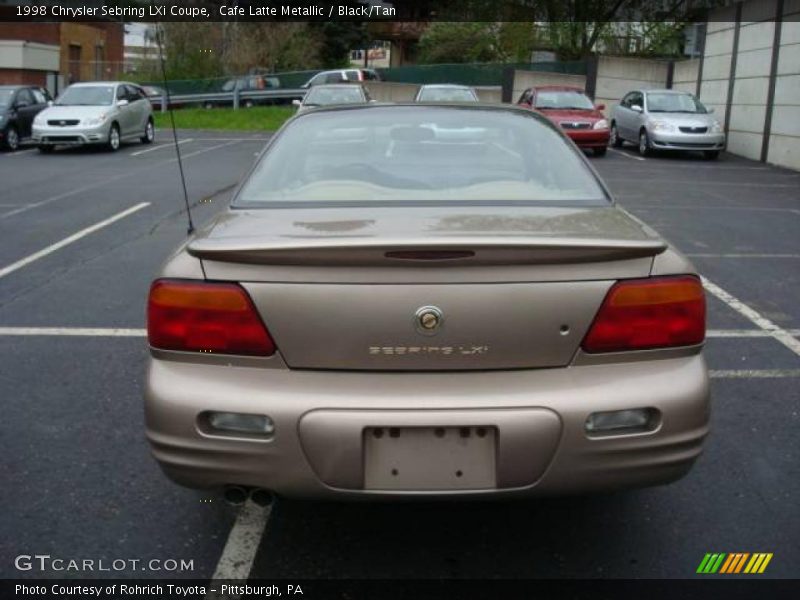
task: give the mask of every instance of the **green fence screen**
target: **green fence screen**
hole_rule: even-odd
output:
[[[586,63],[582,61],[557,61],[559,62],[486,63],[418,65],[376,69],[384,81],[423,84],[430,83],[449,83],[474,86],[500,86],[503,82],[503,74],[508,68],[527,70],[575,74],[586,74]],[[168,82],[169,93],[177,95],[188,94],[214,93],[232,89],[231,83],[237,77],[221,77],[208,79],[172,80]],[[279,88],[287,89],[298,88],[320,70],[307,70],[262,75],[265,79],[278,80]],[[163,87],[163,82],[155,80],[142,84]]]
[[[377,70],[385,81],[393,82],[426,84],[431,83],[449,83],[473,86],[500,86],[503,82],[503,74],[505,70],[510,68],[515,69],[552,72],[575,74],[586,74],[586,63],[582,61],[558,61],[560,62],[483,63],[419,65],[389,68]]]

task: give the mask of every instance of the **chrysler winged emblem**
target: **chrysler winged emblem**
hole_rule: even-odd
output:
[[[427,335],[435,335],[441,327],[444,320],[444,316],[441,310],[435,306],[423,306],[416,311],[415,316],[415,323],[418,332]]]

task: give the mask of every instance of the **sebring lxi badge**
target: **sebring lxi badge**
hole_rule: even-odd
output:
[[[417,331],[424,335],[435,335],[441,328],[444,320],[444,316],[441,310],[435,306],[424,306],[417,309],[414,318]]]
[[[369,346],[368,350],[371,356],[414,357],[478,357],[485,356],[489,351],[489,345],[460,344],[446,345],[413,345],[409,346],[392,344],[393,345]],[[423,306],[415,311],[413,321],[418,333],[428,336],[436,335],[442,329],[444,321],[444,315],[442,310],[435,306]]]

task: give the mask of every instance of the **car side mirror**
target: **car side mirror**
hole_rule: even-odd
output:
[[[292,102],[293,105],[297,107],[299,107],[302,105],[302,101],[298,99],[293,99]]]
[[[124,107],[128,105],[129,103],[130,102],[126,99],[121,99],[117,101],[117,106],[120,107]]]
[[[715,112],[715,108],[708,108],[707,111],[709,114],[713,114]]]
[[[643,112],[643,110],[642,106],[638,105],[633,105],[632,104],[631,109],[636,112],[641,113]]]
[[[602,111],[606,109],[606,105],[604,104],[597,104],[595,108],[599,111]]]
[[[48,100],[46,104],[47,104],[48,107],[50,107],[54,105],[54,101],[52,100]]]

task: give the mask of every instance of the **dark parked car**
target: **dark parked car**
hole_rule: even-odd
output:
[[[280,80],[273,76],[252,75],[241,77],[228,79],[222,86],[220,91],[228,93],[236,91],[237,85],[240,92],[262,91],[267,90],[276,89],[280,87]],[[241,106],[247,108],[257,105],[266,104],[272,104],[277,101],[272,98],[253,98],[243,97],[240,101]],[[217,106],[230,106],[232,102],[228,100],[220,101],[212,101],[208,100],[203,103],[204,108],[211,108]]]
[[[45,108],[52,99],[46,89],[33,86],[0,86],[0,145],[9,150],[14,151],[18,148],[21,141],[32,136],[32,124],[36,115]]]

